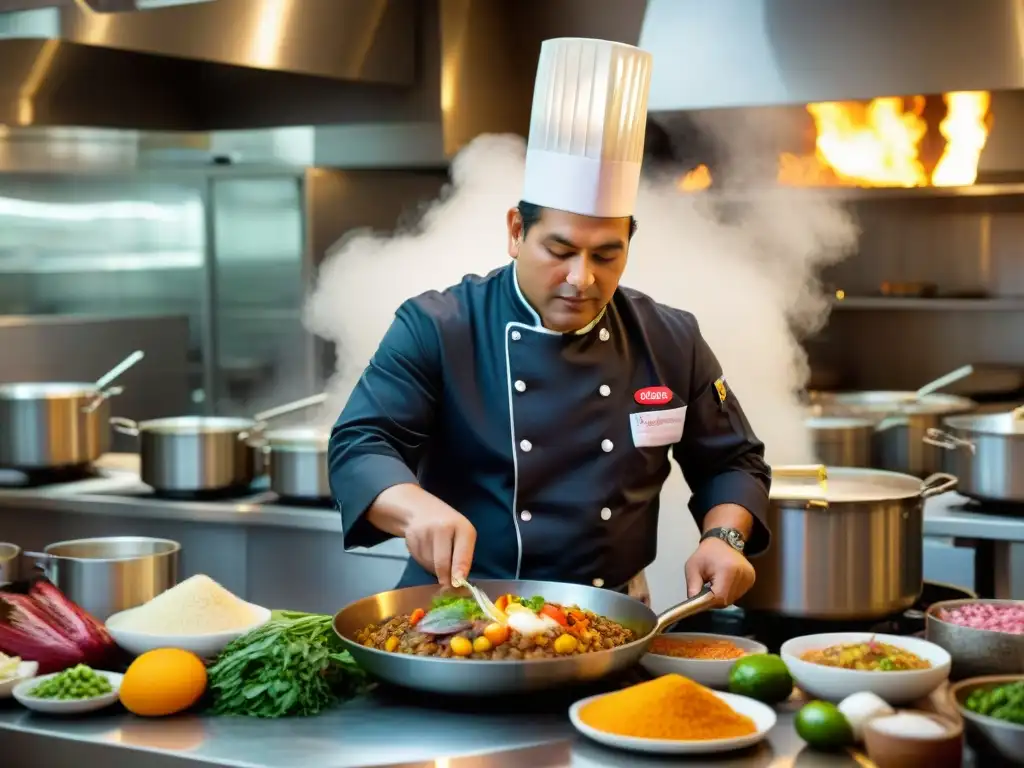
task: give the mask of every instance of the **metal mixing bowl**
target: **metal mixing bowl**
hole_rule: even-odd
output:
[[[1012,764],[1018,764],[1024,754],[1024,727],[987,716],[977,714],[966,709],[963,705],[972,692],[979,688],[986,688],[1022,680],[1024,675],[1017,675],[992,676],[971,678],[952,685],[949,690],[949,700],[963,719],[969,743],[976,749],[993,753],[1004,761],[1008,761]],[[979,765],[987,765],[983,757]]]
[[[974,604],[1008,605],[1024,609],[1024,600],[967,599],[943,601],[930,605],[926,613],[926,638],[946,650],[952,658],[951,681],[988,675],[1002,675],[1019,674],[1024,668],[1024,636],[995,631],[977,629],[950,623],[939,618],[940,612]]]

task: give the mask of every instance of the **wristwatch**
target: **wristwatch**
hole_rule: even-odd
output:
[[[736,529],[732,528],[716,527],[705,532],[701,537],[700,541],[702,542],[706,539],[715,538],[722,540],[737,551],[743,553],[745,546],[745,541],[743,535]]]

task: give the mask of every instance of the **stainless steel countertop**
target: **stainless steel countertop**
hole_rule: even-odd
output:
[[[278,503],[273,493],[257,492],[244,499],[221,501],[173,501],[150,496],[134,471],[117,468],[103,470],[101,477],[32,489],[16,489],[0,486],[0,508],[76,514],[176,520],[192,522],[278,527],[337,533],[341,532],[340,515],[332,509],[292,506]],[[925,505],[924,536],[984,539],[1011,542],[1024,542],[1024,518],[977,513],[963,509],[968,500],[954,492],[928,499]],[[408,553],[403,540],[393,539],[377,547],[352,551],[358,553],[407,560]]]
[[[401,694],[390,691],[353,701],[318,717],[281,721],[191,716],[160,719],[138,719],[119,710],[75,719],[45,718],[11,706],[0,707],[0,729],[6,753],[33,758],[19,764],[80,765],[102,759],[104,765],[156,766],[244,766],[248,768],[365,768],[371,766],[430,766],[434,768],[495,768],[506,766],[596,768],[619,766],[655,767],[680,762],[609,750],[577,735],[565,715],[568,700],[554,702],[545,694],[543,706],[475,703],[443,709],[437,699],[423,705],[398,702]],[[850,754],[829,755],[809,752],[791,724],[797,703],[787,703],[779,709],[779,721],[764,743],[754,748],[720,757],[698,756],[699,763],[734,768],[792,768],[796,766],[834,767],[862,765]],[[969,755],[965,766],[974,765]]]

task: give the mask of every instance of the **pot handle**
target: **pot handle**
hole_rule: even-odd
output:
[[[951,491],[957,486],[958,478],[952,475],[945,473],[935,473],[923,480],[920,493],[921,498],[926,499]]]
[[[797,479],[816,479],[819,484],[824,484],[827,480],[828,476],[827,467],[821,464],[815,464],[811,465],[792,465],[772,466],[771,470],[774,477],[785,477]]]
[[[695,596],[669,608],[658,616],[654,627],[649,636],[650,637],[659,635],[678,621],[704,611],[714,606],[716,598],[709,584],[705,584],[701,591]]]
[[[104,402],[112,397],[122,394],[125,388],[121,386],[113,386],[99,392],[93,400],[87,405],[82,408],[82,412],[86,414],[92,413]]]
[[[941,448],[948,450],[954,450],[961,447],[965,447],[973,454],[976,449],[975,444],[971,441],[960,438],[936,428],[928,428],[922,440],[926,444]]]
[[[140,433],[137,422],[123,417],[111,417],[108,422],[112,428],[119,433],[134,437],[138,437]]]
[[[55,581],[52,571],[52,567],[55,562],[55,557],[44,552],[30,552],[23,552],[24,556],[35,561],[33,566],[36,570],[41,571],[44,577],[52,583]]]

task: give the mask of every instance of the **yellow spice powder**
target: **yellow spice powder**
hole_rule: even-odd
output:
[[[671,674],[603,696],[585,706],[580,711],[581,720],[594,729],[618,735],[641,738],[686,741],[709,740],[742,737],[756,732],[756,727],[752,719],[737,712],[710,690],[679,675]]]

